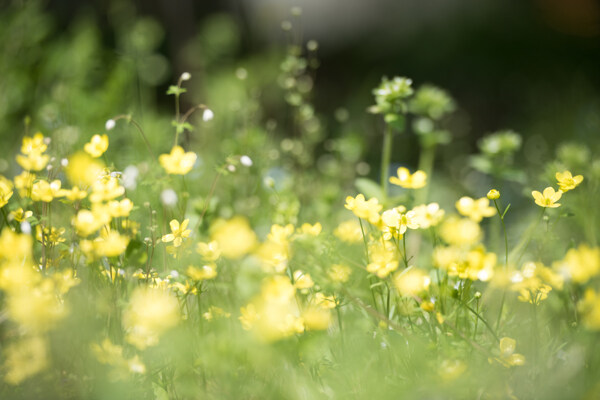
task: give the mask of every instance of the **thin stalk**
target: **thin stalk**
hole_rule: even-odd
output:
[[[498,213],[501,223],[504,235],[505,249],[505,261],[504,268],[506,272],[508,269],[508,245],[507,232],[504,219],[504,216],[495,198],[493,201]],[[506,294],[506,290],[504,288],[498,315],[496,322],[496,331],[498,331],[503,311],[505,300]]]
[[[389,167],[391,160],[391,156],[393,140],[393,133],[391,127],[387,124],[384,132],[384,136],[382,152],[381,173],[380,183],[384,194],[387,198],[388,192],[388,179]]]

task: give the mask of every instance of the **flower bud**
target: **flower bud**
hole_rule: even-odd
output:
[[[500,197],[500,193],[499,191],[495,189],[491,189],[487,194],[487,198],[491,200],[495,200],[499,198]]]

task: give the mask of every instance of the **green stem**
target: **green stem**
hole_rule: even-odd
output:
[[[381,174],[380,182],[385,196],[387,197],[388,193],[388,179],[389,167],[391,160],[391,156],[393,140],[393,135],[391,127],[387,125],[384,131],[384,138],[382,151]]]

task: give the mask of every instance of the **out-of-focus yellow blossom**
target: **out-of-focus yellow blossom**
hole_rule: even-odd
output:
[[[336,307],[337,306],[337,302],[336,301],[335,296],[331,295],[332,296],[328,296],[320,292],[315,293],[314,301],[315,305],[319,306],[326,309],[332,309]]]
[[[211,225],[210,232],[211,240],[217,242],[223,256],[229,259],[238,259],[252,251],[257,246],[257,238],[248,221],[245,217],[237,216],[229,220],[218,219]]]
[[[330,279],[336,282],[344,283],[348,281],[351,274],[351,269],[347,265],[339,264],[333,264],[329,269],[327,273]]]
[[[481,240],[482,234],[479,224],[472,220],[467,218],[460,218],[456,216],[449,216],[442,224],[440,228],[440,235],[445,242],[452,245],[461,246],[469,246],[474,244]]]
[[[183,295],[189,295],[187,294],[197,295],[198,291],[196,286],[192,283],[190,281],[186,280],[185,284],[183,284],[179,282],[174,282],[169,285],[169,288],[175,291],[179,292]]]
[[[22,173],[14,177],[15,187],[19,190],[19,195],[24,198],[31,196],[32,187],[36,177],[35,174],[31,173],[27,171],[23,171]]]
[[[57,321],[63,317],[66,313],[65,305],[57,297],[53,282],[49,279],[45,279],[40,281],[38,285],[18,292],[14,292],[7,298],[6,305],[6,309],[9,317],[29,332],[45,332],[54,327]]]
[[[22,155],[20,154],[16,156],[16,161],[24,170],[29,171],[39,171],[43,169],[48,163],[50,159],[50,156],[41,153],[33,152],[27,155]]]
[[[390,242],[386,246],[380,242],[376,242],[369,246],[369,259],[370,263],[366,266],[367,271],[376,275],[380,278],[384,279],[392,272],[398,268],[399,262],[398,255],[394,247]]]
[[[298,231],[301,234],[312,236],[317,236],[321,233],[322,229],[322,225],[318,222],[313,225],[306,223],[302,224]]]
[[[90,155],[81,151],[71,155],[68,159],[68,164],[65,168],[65,172],[68,179],[72,186],[77,186],[83,188],[91,187],[100,177],[103,171],[104,165],[102,161],[91,157]]]
[[[418,225],[420,229],[427,229],[431,227],[439,224],[445,215],[445,211],[441,209],[438,203],[431,203],[426,205],[425,204],[414,207],[412,210],[414,213],[414,218],[412,219],[414,223]]]
[[[33,183],[31,195],[32,200],[35,201],[51,202],[55,198],[62,197],[66,194],[64,189],[61,189],[61,180],[55,180],[51,182],[44,180],[40,180]]]
[[[384,239],[389,240],[393,237],[402,238],[403,234],[409,229],[418,229],[417,216],[414,211],[409,211],[405,213],[401,211],[406,209],[403,207],[398,207],[393,209],[385,211],[381,216],[381,220],[384,225]]]
[[[59,243],[63,243],[66,239],[62,236],[66,231],[64,227],[58,228],[52,227],[48,227],[42,228],[39,224],[36,227],[36,238],[40,243],[44,243],[47,245],[56,245]],[[41,235],[43,231],[43,236]]]
[[[451,381],[456,379],[466,371],[467,367],[462,361],[458,360],[450,360],[446,359],[441,362],[439,369],[439,374],[444,381]]]
[[[268,241],[278,244],[284,245],[289,243],[290,239],[294,232],[294,225],[290,224],[283,226],[276,224],[271,226],[270,232],[267,236]]]
[[[110,215],[114,218],[121,217],[128,217],[130,213],[133,208],[133,203],[130,199],[126,198],[120,201],[114,200],[109,202],[108,207]]]
[[[128,372],[141,374],[145,373],[146,367],[137,355],[129,359],[125,359],[123,355],[123,349],[121,346],[113,344],[109,339],[104,339],[100,345],[96,344],[97,343],[92,344],[91,349],[96,358],[100,363],[110,365],[116,368],[110,376],[112,380],[120,380],[126,378]]]
[[[12,197],[13,193],[13,183],[2,175],[0,175],[0,208],[5,206],[8,202],[8,200]]]
[[[394,275],[393,281],[398,291],[401,296],[409,297],[416,296],[428,290],[431,280],[428,274],[422,270],[414,267],[410,267]]]
[[[560,203],[556,203],[561,197],[563,193],[561,190],[555,191],[552,187],[548,187],[543,190],[543,194],[538,191],[532,191],[532,195],[534,199],[536,204],[542,207],[549,208],[556,208],[560,206]]]
[[[28,262],[31,258],[31,251],[33,243],[33,238],[29,235],[16,233],[8,228],[4,228],[0,236],[0,259],[11,260],[22,262]]]
[[[356,220],[353,219],[340,223],[334,231],[334,235],[339,239],[346,242],[352,243],[356,243],[362,241],[362,234],[361,230],[360,225]]]
[[[197,244],[196,251],[202,256],[205,261],[209,262],[213,262],[219,259],[221,255],[221,251],[220,251],[218,243],[216,241],[212,241],[208,243],[200,242]]]
[[[203,314],[203,318],[208,321],[211,321],[216,318],[228,318],[232,315],[230,313],[225,311],[222,308],[212,305],[208,308],[208,311]]]
[[[295,300],[295,289],[287,277],[280,275],[276,275],[269,278],[263,283],[260,295],[255,298],[251,303],[241,309],[240,321],[244,329],[254,331],[260,339],[267,341],[274,341],[288,337],[296,333],[302,333],[304,330],[304,322],[300,315],[297,304]]]
[[[73,202],[75,202],[84,199],[88,195],[87,191],[82,190],[78,187],[77,186],[73,186],[70,190],[64,190],[64,194],[67,199]]]
[[[590,279],[600,273],[600,247],[591,247],[586,244],[581,244],[576,248],[572,248],[568,250],[563,260],[557,262],[552,266],[566,277],[576,283],[580,284],[585,283]]]
[[[521,271],[514,271],[511,275],[510,279],[511,283],[510,289],[519,292],[519,300],[523,302],[528,302],[536,305],[547,298],[549,293],[553,288],[562,289],[563,283],[562,277],[539,262],[528,262],[523,265]]]
[[[490,217],[496,214],[496,208],[489,206],[489,199],[485,197],[480,198],[476,200],[465,195],[456,202],[456,207],[460,214],[471,219],[476,222],[480,222],[484,217]]]
[[[495,200],[500,198],[500,193],[499,191],[495,189],[491,189],[487,194],[486,197],[490,200]]]
[[[11,218],[18,222],[22,222],[26,220],[32,216],[34,212],[27,210],[29,211],[24,211],[23,208],[18,208],[9,214]]]
[[[90,196],[90,201],[93,203],[112,200],[124,194],[125,192],[125,188],[119,184],[118,178],[109,176],[104,178],[99,179],[92,184],[92,192]]]
[[[191,171],[197,159],[197,155],[193,152],[185,152],[183,148],[179,146],[174,146],[172,149],[170,154],[163,154],[159,156],[159,162],[168,174],[173,174],[184,175]]]
[[[555,176],[558,183],[559,188],[562,192],[566,192],[573,189],[579,185],[584,179],[582,175],[572,176],[571,171],[565,171],[563,172],[556,172]]]
[[[311,277],[310,274],[306,274],[302,271],[300,270],[296,270],[293,274],[295,288],[300,290],[304,290],[312,288],[314,286],[314,282]]]
[[[90,141],[84,145],[84,151],[94,158],[98,158],[104,154],[108,148],[109,144],[109,140],[107,134],[101,135],[96,134],[92,137]]]
[[[28,155],[34,153],[43,153],[47,150],[47,146],[45,138],[41,132],[37,132],[33,137],[24,136],[22,140],[21,153]]]
[[[389,182],[407,189],[417,189],[421,188],[425,186],[427,182],[427,176],[424,171],[418,170],[411,174],[409,170],[404,167],[400,167],[397,171],[397,176],[393,176],[389,178]]]
[[[263,243],[256,249],[255,254],[260,260],[263,268],[265,272],[274,273],[283,273],[287,267],[287,263],[289,259],[289,253],[290,251],[288,243],[278,243],[270,241]]]
[[[189,265],[186,271],[186,275],[191,279],[195,281],[199,281],[213,279],[217,276],[217,269],[216,265],[212,264],[206,264],[199,268],[194,266]]]
[[[126,236],[122,235],[118,232],[113,230],[107,232],[106,230],[102,230],[99,238],[95,239],[93,243],[94,247],[95,254],[98,256],[111,257],[115,257],[123,253],[126,249],[130,239]]]
[[[139,287],[134,291],[126,308],[123,314],[123,325],[127,332],[126,340],[140,350],[158,344],[160,337],[166,332],[177,325],[180,319],[179,304],[176,298],[167,291],[157,288]]]
[[[99,230],[103,226],[109,222],[110,222],[110,215],[106,214],[99,213],[84,209],[79,211],[76,216],[72,220],[72,225],[76,228],[77,234],[81,236],[86,237]]]
[[[302,321],[303,325],[306,330],[326,330],[329,326],[332,319],[330,310],[322,307],[314,306],[308,306],[302,313]]]
[[[379,213],[383,206],[379,204],[378,199],[372,198],[366,201],[363,194],[358,194],[355,198],[348,196],[346,200],[345,208],[351,210],[357,217],[368,220],[371,224],[377,224],[380,218]]]
[[[4,376],[4,380],[11,385],[17,385],[32,376],[42,371],[46,368],[48,363],[47,358],[47,345],[45,340],[41,337],[37,336],[23,338],[17,342],[7,345],[5,352],[5,360],[4,367],[6,371]]]
[[[583,298],[578,304],[578,311],[581,313],[583,324],[587,329],[594,330],[600,330],[600,297],[593,288],[587,288],[584,294]]]
[[[434,249],[433,257],[435,266],[447,271],[449,276],[456,276],[462,279],[488,281],[494,276],[494,270],[497,260],[497,255],[494,253],[488,253],[483,246],[478,246],[471,250],[466,250],[455,246],[445,247],[439,246]]]
[[[176,220],[174,219],[170,221],[170,227],[172,232],[163,236],[162,239],[163,242],[173,242],[173,247],[178,247],[182,245],[183,239],[189,237],[191,230],[187,229],[189,223],[189,219],[183,220],[181,224]]]
[[[58,271],[52,274],[51,277],[54,283],[55,289],[60,295],[64,295],[73,287],[79,284],[80,282],[79,278],[76,277],[71,269],[67,269],[62,271]]]
[[[525,364],[525,357],[521,354],[515,353],[516,345],[516,341],[513,339],[508,337],[504,337],[500,339],[499,349],[500,347],[500,357],[495,359],[497,361],[506,367],[521,366]]]

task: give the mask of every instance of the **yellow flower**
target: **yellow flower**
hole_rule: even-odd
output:
[[[191,230],[187,229],[189,223],[189,219],[183,220],[181,224],[176,220],[174,219],[170,221],[170,227],[172,232],[163,236],[162,239],[163,242],[173,242],[173,247],[178,247],[182,245],[183,239],[189,237]]]
[[[377,242],[369,247],[369,263],[366,268],[368,272],[375,274],[382,279],[386,278],[389,274],[398,268],[399,262],[397,254],[393,246],[388,243],[388,247],[379,242]]]
[[[579,185],[584,179],[582,175],[578,175],[573,177],[570,171],[566,171],[562,172],[557,172],[555,176],[558,182],[559,188],[562,192],[566,192],[573,189]]]
[[[98,179],[102,173],[104,165],[101,160],[95,159],[86,153],[81,151],[80,151],[68,157],[68,164],[65,170],[67,178],[73,186],[78,186],[82,188],[86,188],[92,186]]]
[[[108,201],[120,196],[125,193],[125,188],[120,185],[118,179],[115,177],[108,176],[108,177],[100,179],[94,182],[92,186],[92,192],[90,196],[90,200],[92,203],[96,203],[104,201]]]
[[[306,274],[300,270],[296,270],[293,275],[294,281],[294,286],[298,289],[302,290],[304,289],[308,289],[314,286],[314,282],[310,276],[309,274]]]
[[[495,189],[491,189],[487,194],[487,196],[486,197],[491,200],[495,200],[499,198],[500,198],[500,193],[499,191]]]
[[[31,196],[31,190],[36,177],[34,176],[36,175],[27,171],[23,171],[22,173],[14,177],[15,186],[18,190],[20,196],[24,198]]]
[[[415,213],[413,220],[418,225],[420,229],[426,229],[432,226],[437,226],[445,214],[445,210],[441,209],[438,203],[431,203],[427,205],[423,204],[415,207],[411,210]]]
[[[400,211],[406,209],[403,206],[389,210],[386,210],[382,215],[381,219],[384,225],[384,240],[390,240],[392,236],[401,238],[404,233],[409,229],[418,229],[417,216],[414,211],[410,211],[403,213]]]
[[[166,171],[169,174],[174,174],[185,175],[192,169],[196,161],[197,157],[194,152],[185,152],[181,146],[174,146],[172,149],[170,154],[163,154],[159,156],[159,161],[161,165]]]
[[[180,318],[179,305],[177,300],[174,296],[170,295],[168,291],[157,288],[138,287],[133,293],[128,305],[123,314],[123,325],[127,332],[126,340],[140,350],[158,344],[161,335],[178,324]]]
[[[489,199],[484,197],[480,198],[476,200],[465,195],[456,202],[456,207],[460,214],[467,217],[476,222],[480,222],[484,217],[490,217],[496,214],[496,208],[489,206]]]
[[[390,177],[389,182],[407,189],[418,189],[423,187],[426,185],[427,177],[426,172],[419,170],[415,171],[412,175],[409,170],[404,167],[400,167],[397,171],[397,177]]]
[[[336,282],[344,283],[348,281],[351,274],[351,269],[347,265],[339,264],[333,264],[327,272],[330,279]]]
[[[47,364],[47,345],[45,340],[37,335],[32,337],[21,339],[19,342],[13,343],[6,347],[5,354],[5,364],[6,372],[4,378],[6,382],[12,385],[17,385],[26,379],[38,373],[46,368]]]
[[[600,296],[591,288],[587,288],[584,294],[584,298],[578,303],[578,310],[582,315],[583,324],[587,329],[594,330],[600,330]]]
[[[73,202],[84,199],[88,195],[87,191],[81,190],[79,187],[75,186],[69,190],[65,190],[64,193],[65,197],[69,200]]]
[[[572,248],[568,250],[563,260],[560,261],[554,264],[554,268],[558,270],[562,274],[568,277],[575,283],[585,283],[593,277],[600,273],[600,247],[591,247],[586,244],[581,244],[576,248]]]
[[[334,235],[339,239],[345,242],[354,243],[362,241],[362,234],[360,224],[354,219],[340,223],[334,231]]]
[[[561,190],[555,191],[552,187],[548,187],[544,189],[543,194],[538,191],[532,191],[532,195],[535,200],[536,204],[542,207],[552,208],[556,208],[560,206],[560,203],[556,203],[561,197],[563,193]]]
[[[24,169],[28,171],[40,171],[48,164],[50,157],[46,155],[39,153],[34,152],[25,156],[20,154],[16,156],[16,160],[19,165]]]
[[[321,233],[322,229],[322,225],[318,222],[313,225],[306,223],[302,224],[302,225],[299,230],[299,233],[311,236],[317,236]]]
[[[0,208],[5,206],[8,202],[8,200],[12,197],[13,193],[13,185],[11,181],[4,177],[5,176],[0,175]]]
[[[45,180],[41,180],[34,183],[32,187],[31,197],[33,201],[37,201],[50,202],[55,198],[62,197],[65,195],[66,190],[61,189],[61,180],[55,180],[49,183],[49,182]]]
[[[77,234],[84,237],[88,236],[100,229],[104,225],[110,222],[110,215],[102,213],[90,211],[91,210],[80,210],[75,217],[71,220],[72,225],[76,228]]]
[[[47,146],[45,142],[45,138],[41,132],[38,132],[32,137],[25,136],[22,141],[21,153],[28,155],[33,153],[37,153],[39,154],[44,152],[47,150]]]
[[[116,200],[112,201],[108,203],[108,207],[110,215],[114,218],[121,217],[128,217],[130,213],[133,208],[133,202],[127,198],[120,201]]]
[[[346,200],[345,208],[352,211],[357,217],[367,220],[373,224],[377,224],[380,218],[379,213],[383,206],[378,203],[378,199],[372,198],[365,202],[365,198],[363,194],[358,194],[355,198],[348,196]]]
[[[237,216],[229,220],[220,219],[211,224],[210,231],[211,240],[216,241],[223,256],[230,259],[238,259],[252,251],[256,246],[257,242],[257,238],[248,221],[245,217]]]
[[[446,243],[459,246],[466,246],[471,245],[477,242],[481,239],[482,233],[479,224],[468,218],[460,218],[456,216],[451,216],[442,223],[440,230],[440,234],[442,238]]]
[[[99,238],[95,239],[93,243],[94,247],[95,254],[98,256],[111,257],[115,257],[125,252],[129,242],[129,238],[114,231],[109,231],[107,234],[106,230],[102,230]]]
[[[189,265],[186,271],[186,275],[191,279],[195,281],[199,281],[212,279],[217,276],[217,268],[215,264],[207,264],[199,268]]]
[[[502,364],[507,367],[517,366],[521,366],[525,364],[525,356],[514,352],[516,348],[516,341],[513,339],[508,337],[504,337],[500,339],[499,349],[500,347],[500,358],[495,359]]]
[[[108,136],[105,134],[101,136],[97,134],[92,137],[89,143],[84,144],[84,151],[94,158],[100,157],[108,148],[109,143]]]
[[[18,208],[18,209],[11,212],[10,214],[11,218],[17,221],[18,222],[22,222],[26,220],[33,215],[33,211],[24,211],[23,208]]]
[[[424,271],[414,267],[410,267],[395,275],[394,279],[394,283],[401,296],[411,297],[416,296],[427,290],[431,282],[429,275]]]
[[[208,242],[210,243],[199,242],[197,245],[196,251],[203,257],[205,261],[213,262],[217,260],[221,256],[221,252],[219,248],[218,242],[214,241]]]

